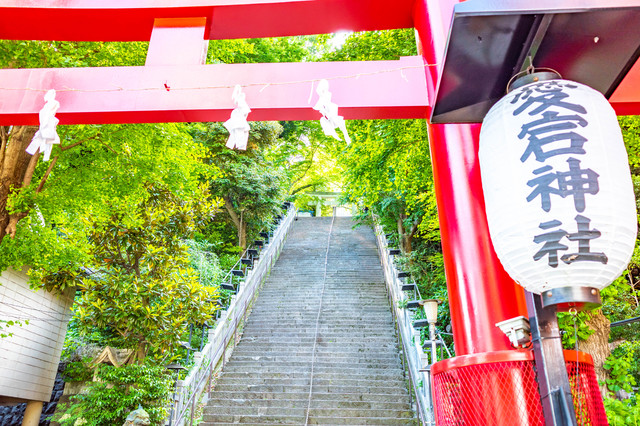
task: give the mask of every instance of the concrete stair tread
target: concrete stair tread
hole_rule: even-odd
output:
[[[246,415],[208,416],[204,415],[204,421],[199,425],[204,426],[230,424],[248,424],[255,425],[276,424],[305,425],[305,417],[287,416],[276,416]],[[410,418],[379,418],[369,417],[365,418],[333,417],[309,417],[309,424],[342,425],[412,425],[416,422]]]
[[[313,387],[322,387],[326,386],[331,387],[385,388],[392,388],[398,386],[403,386],[404,382],[402,379],[393,379],[380,377],[378,378],[356,378],[352,379],[346,378],[339,379],[327,378],[313,378]],[[310,378],[269,377],[249,378],[223,376],[219,381],[220,385],[239,386],[245,386],[249,387],[262,385],[273,386],[298,386],[302,387],[306,386],[308,388],[311,383]]]
[[[306,401],[309,395],[308,389],[303,392],[292,392],[288,391],[282,392],[254,392],[246,391],[242,392],[234,391],[226,391],[216,390],[214,394],[212,391],[210,399],[214,401],[217,396],[221,398],[232,399],[259,400],[276,400],[283,399],[287,400],[292,399],[302,399]],[[312,396],[312,401],[336,401],[340,402],[344,401],[361,402],[374,402],[378,403],[385,402],[389,402],[389,394],[365,393],[319,393],[314,389]],[[408,404],[408,400],[401,403],[394,400],[390,403],[404,404]]]
[[[407,391],[397,386],[384,387],[376,386],[352,386],[324,385],[314,384],[313,388],[313,392],[342,394],[347,393],[366,393],[396,395],[408,395]],[[276,392],[293,392],[298,393],[306,391],[308,393],[309,389],[309,385],[284,385],[262,384],[236,384],[218,383],[215,387],[216,390],[220,390],[240,392],[263,392],[267,393]]]
[[[299,399],[268,399],[246,398],[233,398],[231,397],[211,399],[208,401],[206,410],[210,410],[213,407],[227,407],[234,406],[257,407],[288,408],[307,408],[309,402],[306,395],[302,394],[295,394]],[[317,400],[312,395],[311,408],[333,408],[366,409],[389,410],[407,411],[411,409],[409,402],[402,403],[385,401],[354,401],[344,400],[338,401],[331,399]]]
[[[225,372],[251,372],[256,370],[274,372],[299,372],[308,371],[312,364],[311,359],[304,362],[285,361],[277,362],[272,360],[263,362],[249,361],[248,362],[235,360],[229,362],[225,368]],[[316,360],[314,364],[315,371],[348,371],[352,370],[361,374],[369,371],[378,369],[383,370],[393,370],[397,372],[399,362],[376,363],[374,362],[356,364],[349,362],[325,362]]]
[[[403,379],[403,374],[395,368],[378,369],[374,367],[367,369],[353,369],[345,368],[340,371],[330,367],[319,367],[314,365],[314,369],[313,374],[315,378],[329,379],[330,378],[343,378],[356,379],[361,378],[364,380],[371,377],[379,377],[381,381],[390,378],[396,378]],[[311,372],[311,364],[307,367],[301,368],[285,368],[281,367],[277,368],[261,366],[251,369],[244,367],[239,368],[230,366],[224,370],[223,377],[247,377],[245,378],[268,377],[305,378],[310,376]]]

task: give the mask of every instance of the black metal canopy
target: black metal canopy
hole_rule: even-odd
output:
[[[511,0],[469,0],[455,5],[453,20],[448,40],[431,119],[432,123],[481,122],[492,105],[504,95],[510,79],[529,65],[531,57],[534,66],[551,68],[559,72],[563,78],[583,83],[610,97],[640,56],[640,0],[539,0],[533,1]]]

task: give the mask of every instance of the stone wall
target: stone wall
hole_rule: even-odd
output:
[[[29,288],[28,277],[25,272],[8,269],[0,277],[0,320],[22,320],[22,326],[10,326],[6,331],[13,333],[10,337],[0,338],[0,401],[17,401],[24,400],[49,401],[56,374],[69,319],[71,315],[70,308],[73,302],[74,290],[70,289],[63,294],[56,294],[42,290],[34,291]]]

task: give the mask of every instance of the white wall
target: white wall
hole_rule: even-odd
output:
[[[73,302],[74,290],[70,289],[60,296],[43,290],[34,291],[29,288],[26,273],[9,269],[3,272],[0,277],[0,320],[29,319],[29,325],[13,326],[2,331],[14,333],[11,337],[0,338],[0,398],[7,397],[28,400],[49,401],[54,382],[69,319],[71,315],[70,308]]]

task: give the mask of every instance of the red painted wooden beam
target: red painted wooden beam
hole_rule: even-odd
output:
[[[47,69],[0,69],[0,125],[38,124],[38,112],[44,104],[43,97],[46,90],[55,89],[61,106],[56,115],[62,124],[103,123],[226,121],[234,107],[231,97],[234,85],[241,84],[252,112],[247,119],[254,121],[273,120],[318,120],[321,114],[312,109],[318,98],[315,89],[320,79],[328,79],[334,102],[339,105],[339,113],[348,119],[425,118],[428,114],[428,108],[424,60],[418,56],[392,61],[200,65]]]
[[[411,13],[414,0],[181,0],[40,0],[36,1],[14,0],[0,0],[0,39],[23,39],[85,41],[140,41],[149,40],[155,18],[203,17],[207,19],[206,37],[213,39],[254,38],[329,33],[341,30],[364,31],[414,27]]]
[[[612,106],[618,115],[640,115],[640,60],[636,62],[636,63],[627,74],[609,100]]]

